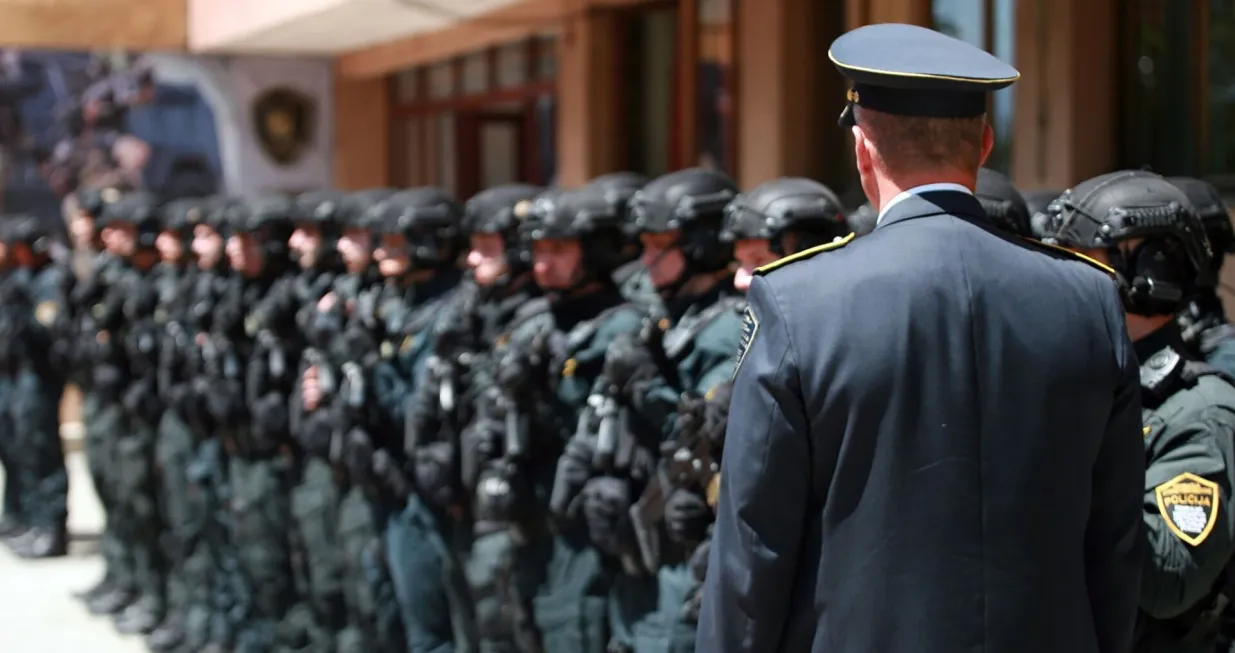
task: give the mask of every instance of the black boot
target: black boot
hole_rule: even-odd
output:
[[[147,647],[156,653],[167,653],[179,647],[184,640],[185,634],[181,620],[177,616],[173,615],[167,618],[152,632],[144,640]]]
[[[157,604],[153,598],[146,596],[133,603],[115,617],[115,626],[120,634],[147,634],[153,631],[159,624],[163,616],[157,608]]]
[[[13,542],[13,549],[16,554],[25,559],[40,559],[56,557],[61,557],[67,554],[67,535],[63,527],[55,528],[34,527],[19,540]]]
[[[137,599],[134,594],[122,588],[116,587],[110,591],[101,594],[86,602],[89,612],[96,615],[110,615],[120,613]]]
[[[87,589],[78,591],[73,593],[73,597],[82,601],[89,601],[100,595],[113,591],[115,588],[115,583],[110,574],[105,573],[104,577],[97,583],[93,586]]]
[[[0,519],[0,540],[5,540],[19,536],[25,532],[27,528],[26,526],[11,516],[5,516]]]

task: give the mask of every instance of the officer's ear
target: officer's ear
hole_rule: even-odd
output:
[[[984,166],[994,147],[995,139],[993,129],[989,123],[984,121],[983,125],[981,157],[979,167]]]
[[[861,126],[855,125],[850,128],[854,139],[855,162],[857,167],[860,172],[868,174],[873,174],[874,170],[874,158],[873,145],[867,138]]]

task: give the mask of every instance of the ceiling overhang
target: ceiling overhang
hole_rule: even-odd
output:
[[[422,34],[439,31],[518,2],[518,0],[189,0],[188,43],[192,51],[206,53],[262,53],[308,55],[335,55]]]

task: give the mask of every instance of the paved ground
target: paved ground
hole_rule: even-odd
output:
[[[93,492],[83,454],[77,452],[68,454],[70,478],[70,506],[69,525],[73,538],[68,557],[46,561],[26,562],[11,554],[6,547],[0,546],[0,651],[7,653],[136,653],[147,651],[138,638],[122,637],[116,634],[109,620],[91,616],[72,596],[73,592],[88,587],[102,576],[102,564],[98,554],[98,537],[103,521],[102,511]]]

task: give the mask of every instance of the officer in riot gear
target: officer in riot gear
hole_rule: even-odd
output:
[[[56,366],[54,352],[64,315],[65,300],[62,292],[66,270],[51,261],[51,233],[36,216],[10,216],[4,232],[15,269],[6,284],[0,330],[4,353],[0,358],[0,373],[5,376],[11,387],[6,422],[12,426],[5,446],[12,448],[7,473],[16,479],[12,484],[21,524],[26,527],[25,532],[8,543],[22,558],[42,558],[65,555],[67,543],[66,525],[68,478],[65,470],[59,430],[59,404],[64,385],[63,371]]]
[[[20,453],[16,446],[16,437],[8,437],[0,440],[0,465],[5,471],[5,481],[3,491],[3,503],[0,507],[0,542],[23,533],[27,527],[23,518],[19,498],[19,490],[20,476],[17,472]],[[5,300],[5,305],[9,305],[8,295],[15,290],[12,285],[17,281],[18,275],[14,275],[7,224],[0,223],[0,298]],[[0,374],[0,431],[6,434],[13,433],[10,415],[12,384],[8,374]]]
[[[185,405],[190,385],[188,356],[193,334],[187,330],[196,270],[190,266],[190,249],[194,227],[202,218],[204,203],[201,199],[182,199],[163,206],[161,230],[154,243],[162,260],[151,273],[158,301],[153,315],[159,341],[155,394],[163,408],[157,427],[154,454],[161,521],[165,530],[160,540],[168,562],[166,615],[163,621],[146,639],[148,647],[156,651],[170,651],[183,640],[184,615],[192,588],[186,570],[195,527],[188,474],[197,443],[186,419]]]
[[[183,610],[183,637],[180,648],[187,651],[214,651],[232,648],[236,628],[230,611],[238,602],[231,574],[235,558],[231,549],[228,468],[225,446],[233,439],[234,422],[220,422],[212,412],[217,400],[215,391],[238,365],[227,353],[239,334],[233,306],[237,292],[225,256],[229,213],[237,201],[216,195],[203,201],[200,213],[189,212],[193,223],[192,251],[196,262],[184,328],[192,340],[186,350],[187,384],[182,405],[185,419],[196,442],[186,475],[189,513],[194,517],[177,539],[183,548],[181,571],[188,591]],[[156,630],[149,643],[158,643],[164,637],[155,637]]]
[[[381,206],[394,192],[387,189],[372,189],[344,195],[336,206],[324,207],[335,211],[342,231],[336,245],[345,270],[335,278],[331,290],[313,305],[301,312],[311,346],[303,356],[299,404],[304,413],[297,439],[311,456],[326,456],[334,466],[334,476],[342,481],[337,498],[329,497],[324,478],[316,481],[318,500],[334,502],[333,525],[335,560],[309,578],[314,603],[323,595],[333,594],[341,612],[318,621],[339,627],[335,636],[339,651],[398,650],[405,646],[380,540],[394,500],[372,472],[376,430],[371,412],[373,392],[365,377],[379,351],[380,325],[376,317],[383,283],[373,256],[376,233],[382,224]],[[305,549],[315,558],[323,555],[321,546]],[[297,498],[303,502],[307,487],[297,487]],[[319,475],[325,470],[316,465],[305,469]]]
[[[1230,575],[1224,572],[1235,550],[1235,520],[1229,508],[1235,477],[1235,387],[1228,376],[1195,358],[1182,339],[1175,315],[1212,283],[1212,255],[1203,225],[1186,195],[1162,177],[1146,171],[1122,171],[1099,176],[1064,192],[1045,212],[1043,242],[1069,247],[1109,266],[1120,284],[1128,328],[1140,365],[1146,462],[1144,530],[1146,556],[1135,651],[1213,651],[1231,596]]]
[[[631,219],[644,247],[642,258],[665,303],[666,315],[644,331],[643,345],[657,365],[655,378],[639,383],[638,412],[647,424],[669,424],[684,391],[706,395],[713,387],[732,378],[742,327],[740,315],[745,300],[734,289],[731,268],[732,246],[719,238],[726,208],[737,194],[736,184],[721,173],[700,168],[669,173],[644,186],[631,201]],[[695,544],[687,541],[672,541],[658,547],[666,515],[686,516],[706,505],[698,492],[676,491],[657,474],[636,498],[630,511],[647,575],[621,574],[614,589],[614,645],[638,653],[666,646],[693,651],[694,626],[683,617],[683,608],[696,588],[688,563]],[[668,434],[673,442],[681,439],[675,428]],[[651,611],[640,608],[651,603],[660,607]],[[679,509],[689,503],[693,509]]]
[[[295,375],[284,338],[294,327],[293,307],[278,292],[278,283],[292,268],[287,246],[293,229],[291,202],[282,196],[263,196],[233,206],[227,218],[231,230],[225,248],[232,269],[239,275],[228,318],[232,339],[225,344],[222,380],[212,392],[218,395],[211,410],[230,440],[228,479],[231,487],[229,511],[238,600],[233,611],[237,619],[234,651],[257,652],[297,646],[296,634],[282,625],[291,618],[295,595],[291,567],[293,559],[289,491],[296,461],[290,447],[288,408]]]
[[[68,294],[68,371],[71,380],[82,392],[83,448],[95,491],[106,515],[111,516],[117,505],[114,447],[121,430],[122,407],[95,385],[95,364],[101,349],[107,344],[101,336],[96,307],[104,307],[103,300],[121,277],[125,266],[122,258],[106,247],[102,237],[106,223],[105,205],[118,200],[121,194],[115,189],[108,188],[86,196],[86,200],[78,204],[89,212],[80,214],[70,227],[76,241],[91,248],[86,254],[85,269]],[[132,561],[119,537],[113,520],[108,518],[100,542],[106,572],[97,584],[77,594],[94,614],[110,614],[131,601],[132,581]]]
[[[1032,238],[1031,214],[1024,198],[1006,175],[988,168],[980,168],[974,193],[987,215],[996,227],[1011,235]]]
[[[343,589],[342,552],[339,545],[337,513],[340,499],[340,489],[330,455],[331,421],[322,414],[306,417],[298,383],[291,404],[289,428],[299,447],[301,460],[290,498],[292,515],[301,561],[293,570],[299,594],[305,602],[299,607],[306,613],[301,618],[311,650],[334,650],[340,633],[346,626]],[[344,192],[321,190],[301,194],[295,200],[295,228],[289,240],[289,249],[301,269],[289,280],[291,293],[289,298],[297,308],[297,321],[310,316],[320,298],[330,290],[340,270],[337,242],[340,235],[344,204]],[[320,333],[312,344],[302,329],[292,342],[296,352],[303,351],[311,344],[318,346],[312,358],[320,355],[328,335]],[[300,370],[306,363],[302,355],[297,363]]]
[[[599,390],[605,352],[621,337],[634,335],[641,325],[641,311],[624,298],[614,279],[614,271],[625,262],[622,206],[602,184],[576,190],[545,193],[534,202],[522,224],[522,233],[531,242],[534,278],[549,300],[548,318],[526,322],[494,353],[496,372],[492,417],[502,438],[500,446],[481,447],[483,438],[467,444],[484,452],[475,456],[480,474],[475,502],[477,515],[506,528],[492,528],[487,554],[499,560],[511,556],[503,551],[518,544],[515,567],[491,585],[487,620],[478,601],[478,617],[495,628],[507,630],[523,651],[538,644],[526,641],[537,636],[545,652],[604,651],[608,643],[607,595],[614,574],[589,536],[589,525],[581,511],[564,504],[583,501],[551,502],[549,515],[532,498],[563,493],[557,487],[577,488],[572,468],[559,480],[558,454],[565,449],[592,450],[595,416],[588,407],[612,396]],[[529,597],[534,631],[521,624]],[[500,614],[511,615],[505,619],[491,618],[495,608],[504,605]],[[623,476],[628,469],[612,468],[613,476]],[[579,495],[595,489],[582,487]]]
[[[846,238],[851,234],[838,198],[828,187],[815,181],[801,178],[782,178],[762,184],[749,192],[738,195],[726,208],[721,240],[733,244],[734,256],[739,265],[734,278],[734,287],[743,293],[748,288],[756,268],[815,246]]]
[[[660,299],[645,267],[639,260],[641,247],[636,233],[623,230],[624,238],[622,245],[622,257],[625,261],[614,272],[615,281],[625,297],[646,311],[659,310]],[[618,172],[602,175],[592,180],[586,185],[589,190],[601,193],[604,199],[611,204],[618,215],[626,215],[631,197],[648,182],[648,177],[634,172]]]
[[[1178,317],[1184,340],[1203,360],[1229,374],[1235,375],[1235,327],[1227,322],[1224,309],[1217,292],[1222,267],[1227,255],[1235,251],[1235,234],[1230,221],[1230,215],[1220,194],[1213,185],[1203,180],[1191,178],[1173,178],[1169,180],[1186,195],[1196,210],[1210,241],[1212,257],[1209,268],[1214,283],[1200,291]]]
[[[120,406],[119,425],[114,445],[116,506],[107,515],[134,566],[130,589],[132,601],[116,612],[116,626],[123,633],[148,633],[164,618],[166,566],[160,539],[163,529],[159,519],[154,468],[154,449],[161,408],[154,393],[158,351],[158,330],[153,323],[157,298],[149,276],[160,259],[154,245],[159,232],[159,202],[153,195],[132,191],[105,206],[103,240],[108,249],[125,260],[123,269],[100,304],[93,309],[99,330],[94,368],[94,386],[106,400]]]
[[[454,423],[454,403],[461,383],[462,351],[474,349],[474,292],[461,293],[462,273],[458,266],[463,240],[464,206],[439,188],[417,188],[394,195],[377,211],[384,217],[376,257],[387,282],[379,302],[382,331],[381,359],[367,374],[373,384],[378,418],[388,436],[402,433],[401,440],[379,443],[372,470],[394,510],[385,526],[385,550],[409,650],[451,650],[456,643],[465,649],[475,638],[468,597],[456,551],[465,547],[465,523],[461,518],[462,495],[457,476],[459,424]]]
[[[481,340],[487,348],[492,347],[513,316],[527,312],[526,306],[541,294],[531,277],[531,254],[527,243],[519,237],[518,228],[522,215],[542,189],[524,184],[509,184],[486,189],[468,200],[464,209],[464,223],[469,243],[466,261],[477,289],[477,310]],[[535,302],[535,306],[544,308],[545,302]]]
[[[1050,203],[1061,195],[1063,191],[1059,189],[1041,189],[1023,192],[1022,196],[1025,201],[1027,211],[1030,217],[1031,229],[1035,238],[1038,234],[1038,226],[1044,219],[1037,216],[1044,215]]]

